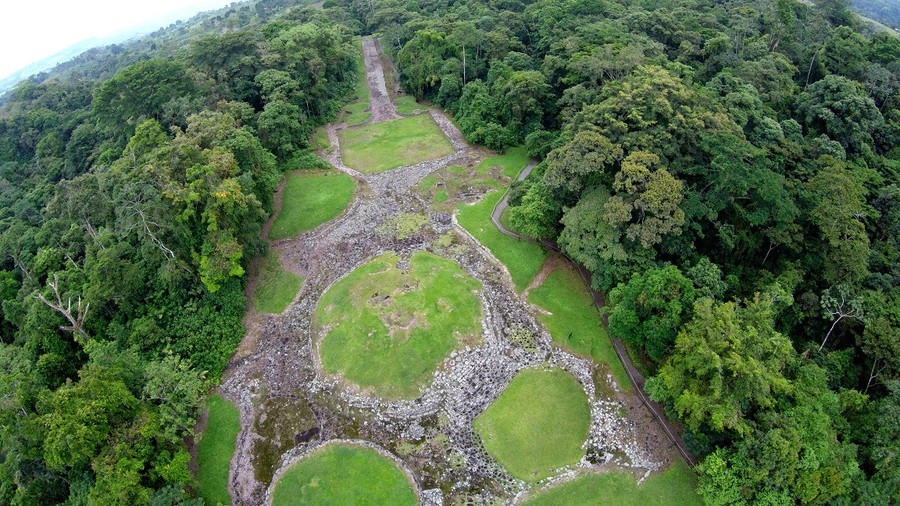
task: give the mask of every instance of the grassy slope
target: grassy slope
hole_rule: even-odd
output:
[[[344,108],[341,120],[349,125],[360,123],[368,120],[372,115],[367,111],[370,107],[370,99],[367,79],[361,44],[358,38],[356,41],[359,51],[356,56],[356,74],[355,99]]]
[[[215,395],[209,398],[207,402],[208,415],[206,427],[198,446],[197,460],[198,466],[198,484],[197,493],[210,505],[215,505],[219,503],[226,505],[230,504],[230,498],[227,489],[229,469],[239,427],[239,415],[237,409],[228,401],[219,396]]]
[[[285,310],[300,289],[303,279],[299,276],[284,269],[280,262],[280,258],[277,252],[271,251],[261,260],[253,296],[253,305],[257,311],[275,314],[279,314]]]
[[[524,146],[513,147],[508,148],[505,154],[486,158],[478,165],[476,169],[479,174],[485,174],[492,167],[497,166],[501,167],[504,175],[510,178],[515,178],[523,168],[529,163],[530,159],[527,154]]]
[[[531,482],[536,482],[551,475],[550,470],[577,463],[583,455],[582,445],[587,438],[590,422],[590,410],[587,397],[582,388],[572,376],[560,369],[547,370],[527,369],[518,373],[499,397],[474,422],[475,429],[482,439],[488,452],[513,476]]]
[[[600,474],[589,474],[550,489],[531,498],[526,504],[530,506],[542,506],[559,505],[574,506],[606,504],[613,504],[625,506],[665,506],[698,505],[703,503],[696,493],[696,474],[680,460],[668,469],[660,473],[654,473],[639,486],[631,474],[616,472]]]
[[[288,175],[282,195],[282,204],[281,209],[269,233],[270,240],[276,240],[292,236],[298,233],[312,229],[340,214],[349,203],[352,198],[354,184],[352,178],[342,173],[318,171],[314,172],[295,172]]]
[[[522,291],[540,269],[548,255],[546,251],[536,244],[518,240],[503,234],[495,227],[490,218],[493,208],[502,197],[503,191],[495,191],[486,195],[481,202],[471,205],[463,205],[458,208],[457,219],[460,225],[475,237],[479,242],[490,250],[507,268],[518,290]]]
[[[321,299],[315,313],[318,326],[331,329],[321,342],[319,348],[323,366],[330,372],[343,374],[346,378],[363,387],[370,387],[383,396],[413,398],[430,378],[437,365],[461,343],[474,341],[480,334],[481,305],[474,292],[481,288],[481,283],[471,278],[453,261],[421,251],[411,255],[409,273],[404,273],[395,266],[399,258],[393,253],[384,254],[355,270],[328,290]]]
[[[346,165],[364,173],[377,173],[403,166],[442,157],[453,153],[453,148],[429,114],[423,114],[406,118],[346,129],[339,132],[343,160]]]
[[[310,145],[314,150],[322,152],[327,152],[330,145],[330,140],[329,142],[327,131],[325,127],[319,127],[313,134],[310,140]]]
[[[540,318],[550,332],[555,342],[572,352],[585,357],[590,356],[597,362],[607,364],[611,369],[618,383],[625,388],[631,387],[623,366],[616,354],[600,315],[581,277],[571,268],[567,267],[554,270],[542,285],[532,290],[529,294],[528,301],[547,309],[551,314],[541,314]]]
[[[331,444],[304,458],[290,468],[281,478],[275,488],[272,503],[277,506],[300,505],[342,506],[347,505],[378,504],[402,506],[416,504],[416,496],[403,472],[392,462],[370,449],[352,445]]]
[[[404,115],[410,114],[427,109],[425,106],[422,106],[417,103],[414,97],[406,95],[395,97],[394,102],[397,112]]]

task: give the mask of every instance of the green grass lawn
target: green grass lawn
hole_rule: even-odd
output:
[[[471,205],[463,205],[458,208],[457,219],[460,225],[475,237],[479,242],[490,250],[507,268],[518,290],[524,290],[534,276],[541,268],[548,255],[544,249],[536,244],[525,241],[521,241],[503,234],[496,228],[490,218],[494,207],[503,195],[503,191],[495,191],[486,195],[481,202]]]
[[[584,454],[581,447],[588,436],[590,421],[590,410],[587,396],[579,383],[568,373],[560,369],[525,369],[518,373],[499,397],[481,414],[474,420],[474,426],[489,453],[514,477],[531,482],[536,482],[551,475],[552,470],[568,465],[576,464]]]
[[[513,147],[508,148],[505,154],[497,156],[485,158],[476,168],[479,174],[486,174],[490,168],[497,166],[502,167],[503,174],[510,178],[515,178],[519,173],[531,160],[527,154],[524,146]]]
[[[395,98],[394,101],[395,106],[398,113],[403,115],[412,114],[418,111],[423,111],[427,109],[427,107],[418,104],[413,96],[407,95],[403,95]]]
[[[396,264],[400,259],[395,253],[387,253],[358,268],[330,288],[322,297],[315,311],[316,324],[327,331],[318,348],[324,368],[333,373],[341,373],[349,380],[386,398],[415,398],[432,375],[437,365],[462,343],[475,343],[480,337],[481,304],[475,292],[481,289],[481,282],[469,277],[456,262],[420,250],[410,257],[408,273],[401,271]]]
[[[344,174],[331,171],[299,171],[288,174],[282,196],[282,203],[280,211],[269,232],[269,240],[282,239],[314,228],[340,214],[347,206],[352,199],[354,184],[352,178]]]
[[[690,506],[704,504],[696,493],[697,479],[693,471],[681,460],[662,473],[654,473],[639,485],[631,474],[620,472],[612,472],[601,474],[587,474],[538,494],[524,503],[530,506],[584,506],[606,504],[626,506]]]
[[[339,131],[343,160],[347,166],[364,173],[376,173],[428,160],[439,158],[453,153],[453,147],[430,116],[426,114],[346,129]]]
[[[300,460],[284,473],[274,489],[273,502],[274,506],[313,505],[320,506],[385,505],[400,506],[416,504],[416,495],[403,471],[393,462],[371,449],[351,444],[329,444]]]
[[[436,184],[437,180],[436,176],[433,174],[429,174],[420,181],[418,186],[421,190],[426,191],[432,188]]]
[[[315,151],[320,152],[327,152],[330,145],[330,140],[329,142],[327,131],[325,127],[320,127],[315,131],[310,140],[310,145]]]
[[[231,502],[227,488],[230,462],[235,449],[236,438],[239,430],[239,415],[237,409],[228,401],[217,395],[213,395],[208,400],[206,404],[208,415],[205,431],[202,435],[198,446],[197,455],[198,472],[197,476],[198,484],[197,493],[210,505],[224,504],[228,506]]]
[[[544,308],[552,314],[541,314],[539,317],[551,334],[554,342],[573,353],[586,357],[592,357],[596,362],[608,365],[617,381],[624,389],[630,389],[631,385],[621,362],[616,354],[601,317],[583,280],[573,268],[567,266],[553,271],[541,285],[529,292],[528,301]]]
[[[303,280],[302,277],[284,269],[281,264],[279,254],[270,250],[267,255],[261,260],[253,294],[253,304],[256,311],[275,314],[279,314],[284,311],[299,291]]]
[[[341,117],[341,120],[349,125],[352,125],[366,121],[372,116],[368,111],[370,107],[370,99],[361,42],[358,38],[354,40],[359,51],[356,56],[356,80],[354,98],[351,102],[344,107]]]

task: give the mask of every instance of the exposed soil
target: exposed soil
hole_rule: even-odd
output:
[[[401,117],[397,112],[386,86],[384,67],[382,66],[380,43],[378,39],[371,37],[362,39],[362,46],[364,54],[366,72],[370,95],[370,112],[372,116],[370,122],[375,123],[393,119],[397,119]]]
[[[331,146],[328,161],[357,180],[355,200],[342,215],[318,228],[272,244],[287,269],[305,277],[303,286],[292,304],[280,315],[248,315],[247,335],[226,372],[220,392],[239,408],[241,425],[228,485],[234,504],[266,504],[271,498],[272,480],[313,448],[331,440],[361,440],[401,461],[420,492],[423,503],[508,502],[530,486],[509,476],[486,452],[472,427],[472,420],[498,396],[518,370],[541,363],[565,368],[581,384],[591,401],[591,430],[582,462],[547,482],[563,479],[576,469],[596,469],[614,465],[642,473],[659,468],[674,457],[642,403],[620,389],[603,367],[554,347],[550,336],[536,320],[534,310],[516,290],[505,268],[483,247],[456,224],[452,214],[435,210],[417,183],[430,173],[455,165],[471,167],[482,158],[482,150],[471,150],[451,121],[438,110],[429,112],[454,146],[455,154],[373,175],[363,175],[343,165],[335,125],[327,127]],[[390,401],[373,397],[320,370],[314,348],[314,310],[321,295],[338,280],[377,255],[394,250],[402,259],[421,249],[455,260],[467,274],[482,282],[482,341],[455,352],[441,366],[418,399]],[[367,38],[363,44],[374,122],[398,117],[386,89],[377,41]],[[378,230],[401,212],[425,214],[429,221],[419,232],[401,241]],[[506,335],[522,329],[534,334],[534,346],[526,349],[514,344]],[[470,202],[478,201],[487,189],[462,194]]]

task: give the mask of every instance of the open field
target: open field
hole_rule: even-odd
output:
[[[314,228],[335,217],[345,209],[352,199],[354,183],[351,177],[334,171],[296,171],[288,174],[282,194],[281,208],[269,232],[269,240],[283,239]]]
[[[481,305],[475,292],[481,288],[481,283],[469,277],[455,262],[420,250],[410,257],[408,273],[396,267],[400,259],[395,253],[386,253],[358,268],[333,286],[323,295],[316,310],[316,324],[326,332],[319,346],[322,364],[329,372],[342,374],[347,379],[364,388],[371,388],[382,396],[390,398],[413,398],[430,378],[437,365],[461,344],[476,342],[480,337]]]
[[[416,495],[403,471],[393,462],[371,449],[351,444],[330,444],[305,457],[290,468],[279,480],[273,494],[273,504],[277,506],[300,505],[333,506],[360,505],[385,505],[400,506],[416,504]]]
[[[217,395],[213,395],[208,400],[206,406],[208,413],[205,431],[202,435],[198,446],[197,457],[198,471],[197,475],[198,485],[197,490],[198,496],[202,498],[210,505],[222,504],[227,505],[231,504],[227,487],[228,481],[230,462],[235,449],[235,442],[239,428],[239,417],[237,409],[228,401]]]
[[[441,131],[429,114],[422,114],[415,116],[345,129],[338,132],[344,161],[347,166],[366,174],[376,173],[445,156],[453,153],[453,147]]]
[[[275,314],[279,314],[283,312],[299,291],[303,281],[301,277],[284,269],[281,264],[279,254],[274,251],[269,251],[266,256],[261,259],[253,293],[253,304],[256,311]]]
[[[587,474],[538,494],[526,501],[526,506],[549,506],[553,505],[580,506],[589,506],[607,504],[626,506],[692,506],[702,504],[702,500],[696,493],[696,474],[679,459],[667,470],[651,474],[640,486],[631,474],[623,472],[611,472],[599,474]]]
[[[581,386],[571,375],[560,369],[525,369],[517,374],[503,392],[474,422],[475,430],[481,437],[486,449],[514,477],[531,482],[535,482],[552,475],[552,470],[568,465],[576,464],[584,454],[581,446],[587,438],[590,422],[590,410],[587,397]]]
[[[548,254],[541,246],[527,241],[521,241],[503,234],[494,225],[490,217],[494,207],[503,195],[503,191],[495,191],[487,194],[479,203],[471,205],[463,205],[458,208],[457,219],[460,225],[475,237],[479,242],[490,250],[507,268],[518,290],[523,291],[537,272],[539,272]]]

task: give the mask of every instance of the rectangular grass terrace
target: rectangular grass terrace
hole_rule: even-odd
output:
[[[338,134],[344,163],[349,167],[366,174],[372,174],[447,156],[454,152],[453,147],[429,114],[420,114],[415,116],[343,129]]]

